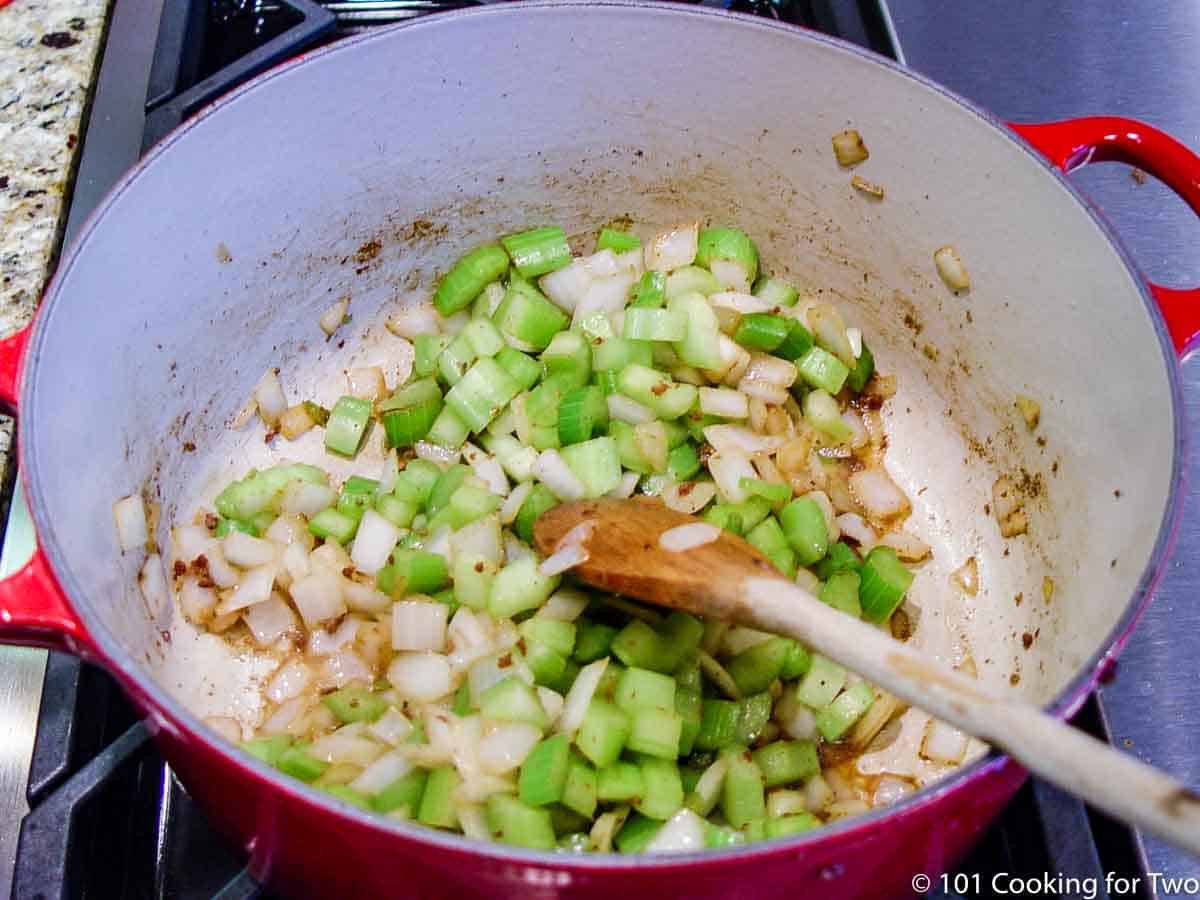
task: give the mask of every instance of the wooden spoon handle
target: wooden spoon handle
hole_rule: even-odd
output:
[[[795,638],[923,710],[1006,751],[1030,771],[1083,798],[1098,809],[1143,828],[1194,854],[1200,854],[1200,797],[1168,775],[1027,704],[1002,696],[975,680],[929,660],[875,628],[823,604],[794,584],[774,578],[746,578],[742,584],[742,603],[738,605],[738,620],[766,631]]]

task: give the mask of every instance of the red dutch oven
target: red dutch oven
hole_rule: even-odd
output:
[[[803,835],[719,852],[663,858],[579,857],[515,850],[370,816],[253,761],[201,723],[204,715],[245,713],[253,663],[188,628],[173,607],[150,608],[135,584],[141,560],[119,555],[110,513],[113,501],[138,489],[161,509],[157,540],[221,477],[265,459],[262,437],[226,427],[267,366],[279,364],[299,396],[376,347],[367,338],[412,284],[427,284],[464,243],[549,220],[576,234],[620,215],[657,225],[697,218],[735,222],[755,235],[766,263],[808,290],[828,290],[869,335],[881,368],[897,375],[899,392],[887,411],[890,472],[915,500],[910,528],[936,548],[912,589],[924,622],[941,618],[973,655],[980,676],[1070,716],[1126,638],[1165,560],[1177,515],[1182,433],[1177,354],[1200,329],[1200,292],[1147,285],[1102,220],[1061,175],[1102,159],[1131,163],[1163,180],[1200,212],[1200,159],[1160,131],[1115,117],[1008,126],[923,78],[843,42],[753,18],[650,4],[534,2],[441,15],[345,41],[267,73],[176,130],[120,183],[62,259],[34,324],[0,346],[0,398],[21,416],[18,456],[41,547],[0,589],[0,639],[67,649],[110,670],[139,707],[177,774],[214,822],[248,855],[254,875],[293,896],[779,897],[813,893],[848,898],[906,893],[915,873],[937,874],[961,857],[1025,777],[1005,756],[987,755],[898,803]],[[998,472],[1029,475],[1029,535],[1004,542],[984,508]],[[872,151],[860,174],[887,189],[882,203],[858,194],[830,154],[830,135],[857,127]],[[317,318],[335,297],[347,295],[363,338],[339,347],[315,339]],[[955,297],[936,279],[931,253],[954,244],[973,275],[971,291]],[[979,563],[981,590],[971,603],[944,596],[947,574],[973,554]],[[1044,414],[1036,438],[1014,424],[1014,394],[1038,397]]]

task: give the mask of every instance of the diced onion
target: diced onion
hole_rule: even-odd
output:
[[[429,652],[403,653],[393,659],[388,669],[388,679],[399,696],[419,702],[429,702],[443,697],[453,689],[451,669],[445,656]]]
[[[862,517],[855,513],[843,513],[837,517],[837,523],[842,535],[850,538],[858,543],[865,553],[876,545],[878,538],[874,530]]]
[[[306,553],[311,549],[314,542],[314,538],[303,519],[293,515],[280,515],[271,524],[263,534],[263,538],[285,549],[293,543],[299,543]],[[228,548],[226,550],[228,559]]]
[[[861,357],[862,351],[862,333],[861,329],[854,327],[847,327],[846,334],[852,353],[856,360]]]
[[[849,487],[863,507],[873,518],[886,519],[906,512],[910,506],[908,498],[882,468],[860,470],[849,477]]]
[[[815,596],[820,591],[821,583],[818,577],[808,569],[800,567],[797,572],[796,578],[794,583],[802,589]]]
[[[187,619],[196,624],[204,624],[210,619],[218,600],[216,593],[212,588],[201,586],[198,578],[192,574],[184,578],[179,588],[178,594],[180,605]]]
[[[412,762],[404,756],[390,751],[379,757],[366,768],[349,786],[352,789],[368,795],[378,793],[398,779],[409,773],[413,768]]]
[[[585,714],[602,678],[608,662],[608,657],[603,657],[585,666],[580,670],[566,696],[563,708],[556,724],[556,730],[564,733],[573,734],[581,725]]]
[[[298,624],[296,615],[283,598],[274,593],[268,600],[250,607],[243,613],[243,619],[258,645],[262,647],[267,647],[275,643],[279,638],[296,628]]]
[[[313,741],[306,751],[309,755],[330,763],[352,763],[362,766],[368,766],[384,752],[384,748],[374,741],[364,736],[358,730],[350,730],[350,725]]]
[[[809,779],[805,784],[804,790],[806,805],[809,811],[817,813],[823,812],[833,800],[833,793],[826,780],[819,774]]]
[[[572,263],[541,278],[539,284],[543,292],[549,299],[566,312],[573,312],[585,295],[593,280],[588,264],[583,259],[576,259]]]
[[[311,629],[325,621],[339,617],[347,612],[342,593],[341,579],[338,574],[323,568],[315,568],[309,576],[293,582],[289,592],[306,626]]]
[[[869,158],[869,152],[859,132],[854,129],[847,129],[833,135],[832,144],[835,156],[840,166],[847,167],[852,166]]]
[[[803,791],[779,789],[771,791],[766,797],[766,809],[768,817],[776,818],[799,813],[807,811],[807,803]]]
[[[688,852],[704,849],[705,845],[705,828],[706,822],[690,809],[682,808],[671,817],[658,831],[645,847],[646,853],[665,853]]]
[[[275,427],[288,405],[275,369],[269,369],[265,374],[254,391],[254,399],[260,416],[269,427]]]
[[[735,449],[727,449],[711,455],[708,460],[708,466],[719,493],[724,501],[731,503],[741,503],[747,499],[747,494],[740,484],[742,478],[756,478],[757,474],[746,454]]]
[[[845,323],[841,315],[832,305],[825,303],[816,303],[809,311],[807,317],[817,343],[835,355],[844,363],[851,368],[855,367],[856,360],[848,337]]]
[[[424,302],[410,304],[402,307],[393,314],[386,324],[389,331],[400,337],[411,339],[421,334],[437,334],[439,330],[439,316],[432,304]]]
[[[564,705],[564,697],[551,689],[543,686],[538,686],[536,690],[540,702],[546,714],[551,725],[557,720],[563,709]]]
[[[533,488],[533,481],[525,481],[515,487],[507,497],[499,510],[499,520],[504,525],[508,525],[515,521],[524,502]]]
[[[392,646],[394,650],[442,652],[445,648],[447,623],[449,607],[441,602],[405,600],[394,604],[392,608]]]
[[[494,774],[504,774],[518,768],[541,738],[541,731],[532,725],[516,722],[497,722],[486,729],[478,745],[477,754],[478,763],[484,771]]]
[[[307,703],[306,698],[295,698],[280,705],[264,722],[259,728],[259,732],[268,736],[287,733],[291,725],[305,710]]]
[[[312,674],[308,667],[302,661],[294,659],[285,663],[276,671],[267,684],[265,694],[270,701],[277,703],[296,697],[303,693],[312,680]]]
[[[793,692],[786,692],[775,705],[773,716],[783,732],[790,738],[794,740],[810,740],[815,738],[817,731],[815,713],[796,699]]]
[[[968,739],[966,734],[951,725],[936,719],[930,719],[921,746],[921,756],[935,762],[950,764],[957,764],[961,762],[966,752]]]
[[[265,565],[275,560],[280,549],[270,541],[254,537],[237,530],[231,530],[222,543],[222,550],[227,561],[241,568],[250,568]]]
[[[665,505],[675,511],[690,515],[694,514],[701,510],[715,497],[717,488],[713,482],[685,482],[680,484],[672,484],[667,486],[660,495]]]
[[[653,411],[634,400],[623,395],[614,393],[609,395],[606,399],[610,417],[619,421],[635,425],[654,421],[656,417]]]
[[[337,491],[327,486],[299,480],[294,480],[285,487],[281,500],[281,512],[290,515],[301,515],[310,518],[334,504],[337,499]]]
[[[148,556],[139,574],[139,585],[148,610],[155,617],[160,615],[170,607],[170,595],[160,556],[156,553]]]
[[[573,312],[573,325],[576,326],[588,319],[599,314],[611,317],[618,315],[623,311],[631,289],[637,277],[630,271],[622,271],[613,275],[594,279]]]
[[[694,522],[668,529],[659,536],[659,546],[670,552],[684,552],[714,542],[720,537],[721,529],[707,522]]]
[[[978,564],[975,556],[968,558],[964,564],[952,573],[951,577],[964,593],[970,596],[976,596],[979,588],[979,581]]]
[[[748,456],[756,453],[777,451],[787,441],[787,437],[759,435],[744,426],[719,424],[705,427],[703,431],[706,440],[718,453],[734,450]]]
[[[367,731],[375,737],[384,742],[393,746],[399,745],[408,739],[413,730],[412,724],[405,715],[393,707],[389,707],[379,719],[367,726]]]
[[[872,805],[876,807],[890,805],[902,799],[916,790],[914,784],[908,780],[889,775],[885,775],[879,779],[872,797]]]
[[[231,594],[218,605],[217,614],[222,615],[267,601],[271,595],[277,572],[277,564],[273,562],[247,571]]]
[[[201,555],[206,554],[213,543],[212,536],[207,529],[199,525],[183,525],[172,529],[172,541],[175,553],[177,559],[189,564]]]
[[[375,401],[387,393],[387,387],[383,369],[378,366],[371,366],[348,369],[346,373],[348,392],[351,396],[370,401]]]
[[[895,550],[899,558],[907,562],[916,562],[927,558],[931,552],[930,546],[924,541],[914,536],[901,531],[894,531],[886,534],[878,541],[879,545],[889,547]]]
[[[313,656],[331,655],[355,640],[358,628],[362,623],[362,619],[352,616],[346,616],[334,631],[330,632],[321,627],[317,627],[311,631],[308,644],[308,653]]]
[[[539,573],[546,578],[563,573],[576,566],[580,565],[588,560],[589,555],[585,547],[579,544],[564,547],[543,560],[538,569]]]
[[[357,570],[368,575],[374,575],[387,563],[391,553],[401,537],[401,530],[395,525],[373,509],[367,509],[363,514],[352,546],[351,559]]]
[[[219,544],[214,542],[205,555],[209,576],[216,586],[223,589],[235,586],[239,582],[240,575],[225,559]]]
[[[640,480],[640,475],[635,472],[624,472],[617,486],[606,495],[618,499],[626,499],[633,495]]]
[[[751,288],[749,273],[745,267],[736,260],[728,259],[712,259],[709,264],[709,268],[712,274],[721,285],[733,291],[742,292],[748,292]]]
[[[303,404],[295,404],[287,408],[281,416],[278,425],[279,432],[289,441],[295,440],[312,429],[317,424],[310,413],[308,407]]]
[[[223,738],[232,743],[239,743],[242,739],[242,729],[237,720],[229,717],[216,716],[204,717],[204,723]]]
[[[766,641],[773,637],[770,633],[744,626],[733,626],[726,630],[721,640],[721,649],[724,656],[731,657],[736,656],[748,649]]]
[[[712,415],[730,419],[745,419],[749,414],[749,408],[748,397],[739,391],[727,388],[720,388],[700,387],[699,392],[699,399],[700,411],[706,415]]]
[[[460,450],[447,448],[425,441],[417,441],[413,448],[415,453],[418,458],[436,463],[440,465],[449,465],[457,462],[461,455]]]
[[[327,336],[331,336],[345,321],[349,302],[348,298],[343,297],[330,306],[321,316],[319,320],[319,325],[321,329]]]
[[[647,269],[654,271],[670,271],[691,264],[695,259],[698,248],[699,222],[667,230],[655,236],[645,247],[645,264]]]
[[[145,548],[148,541],[148,530],[144,503],[140,494],[134,494],[121,499],[112,506],[118,541],[122,552]]]
[[[568,502],[582,499],[586,493],[586,488],[582,482],[567,465],[557,451],[549,449],[539,454],[538,460],[534,465],[534,475],[546,485],[561,501]]]
[[[573,622],[585,611],[590,601],[589,596],[584,592],[571,588],[561,588],[553,594],[537,612],[536,617],[544,618],[566,622]]]
[[[503,497],[509,493],[509,483],[501,465],[495,457],[489,455],[471,443],[465,443],[462,449],[462,456],[464,460],[472,469],[475,475],[481,479],[487,486],[488,490],[497,495]]]
[[[953,246],[947,245],[936,250],[933,257],[938,272],[945,284],[954,291],[960,291],[969,289],[970,285],[969,273],[957,251]]]

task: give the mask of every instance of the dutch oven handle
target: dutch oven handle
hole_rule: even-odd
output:
[[[1176,192],[1200,216],[1200,156],[1178,141],[1155,128],[1135,120],[1117,117],[1086,117],[1047,123],[1009,123],[1009,127],[1066,174],[1092,162],[1119,161],[1138,167],[1162,181]],[[1200,333],[1200,289],[1174,289],[1149,282],[1149,287],[1158,304],[1177,352],[1182,356]]]
[[[51,570],[49,562],[39,545],[27,563],[9,578],[0,581],[0,643],[30,645],[62,650],[89,657],[95,655],[82,623],[71,609]],[[6,412],[15,416],[23,361],[33,326],[29,325],[0,342],[0,406]]]

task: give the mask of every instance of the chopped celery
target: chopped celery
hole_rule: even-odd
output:
[[[544,806],[562,800],[567,780],[570,761],[570,739],[568,735],[559,734],[542,741],[532,750],[521,765],[518,780],[518,795],[521,801],[531,806]]]
[[[672,709],[650,708],[636,708],[631,715],[631,729],[627,744],[629,749],[649,756],[673,761],[678,755],[683,723],[681,716]]]
[[[700,471],[701,466],[695,445],[688,442],[680,445],[669,451],[667,463],[667,474],[677,483],[688,481]]]
[[[554,335],[568,326],[568,317],[527,281],[514,281],[509,287],[502,302],[492,319],[502,333],[509,335],[534,350],[544,350],[550,343]]]
[[[615,843],[618,851],[625,854],[641,853],[664,825],[663,821],[636,814],[628,819],[615,838]]]
[[[426,769],[414,769],[390,784],[371,798],[370,803],[374,810],[381,813],[388,813],[405,807],[413,818],[419,810],[428,774]]]
[[[328,768],[329,764],[310,755],[306,752],[307,744],[295,744],[286,748],[278,755],[275,765],[281,771],[302,781],[311,782],[322,775]]]
[[[856,361],[856,366],[850,372],[846,380],[846,386],[855,394],[861,393],[874,373],[875,368],[873,355],[864,341],[861,346],[861,351]]]
[[[807,740],[800,741],[778,741],[767,744],[751,753],[762,774],[766,787],[774,787],[807,779],[821,772],[815,743]]]
[[[828,605],[857,618],[862,615],[859,593],[860,579],[859,573],[847,570],[832,574],[820,591],[819,599]]]
[[[849,374],[849,368],[838,358],[820,347],[813,346],[803,355],[796,362],[799,377],[812,387],[834,394],[840,391]]]
[[[773,352],[786,340],[790,333],[795,320],[767,313],[752,313],[742,317],[734,336],[736,342],[749,349],[767,352]]]
[[[545,380],[556,379],[564,391],[584,385],[589,381],[591,370],[591,351],[587,340],[576,331],[559,331],[552,339],[550,343],[540,356],[545,372]]]
[[[722,789],[720,808],[726,820],[736,828],[744,827],[750,820],[765,817],[765,801],[763,775],[746,749],[739,748],[728,751],[725,755],[728,765]]]
[[[462,334],[458,334],[448,345],[438,358],[437,363],[438,376],[449,385],[455,385],[462,377],[476,359],[478,355],[470,341]]]
[[[763,275],[756,280],[753,286],[753,294],[760,299],[776,307],[787,307],[794,306],[798,298],[798,292],[795,287],[785,281]]]
[[[705,298],[700,293],[685,293],[668,301],[668,308],[680,313],[687,322],[687,332],[684,338],[673,345],[681,360],[689,365],[704,369],[715,369],[721,367],[720,332],[717,317]]]
[[[796,688],[796,699],[810,708],[819,709],[830,704],[841,690],[846,680],[846,672],[840,665],[819,654],[813,654],[809,669]]]
[[[781,673],[790,653],[790,639],[778,637],[771,637],[744,650],[727,663],[726,668],[743,695],[754,694],[766,690]]]
[[[598,797],[597,771],[580,756],[572,752],[568,761],[567,774],[563,789],[561,801],[565,807],[581,815],[590,818],[595,814]]]
[[[751,744],[756,742],[770,719],[773,703],[770,693],[764,691],[744,698],[738,702],[738,722],[735,736],[737,744]]]
[[[628,739],[631,729],[629,716],[610,702],[594,698],[589,705],[575,740],[579,751],[599,768],[609,766],[617,760]]]
[[[480,711],[485,717],[504,721],[523,722],[544,729],[548,723],[548,717],[535,691],[517,676],[510,675],[489,687],[480,694],[479,701]]]
[[[607,427],[609,415],[604,393],[598,386],[592,385],[577,388],[564,396],[560,404],[557,427],[560,441],[563,446],[587,441],[597,432]]]
[[[526,542],[533,542],[533,524],[541,514],[559,504],[559,500],[550,489],[538,482],[530,491],[520,509],[515,523],[517,535]]]
[[[359,722],[373,722],[380,718],[389,706],[384,698],[365,689],[351,686],[347,686],[321,697],[321,701],[342,723]]]
[[[874,690],[870,684],[860,681],[847,689],[817,713],[816,720],[817,729],[827,741],[838,741],[866,712],[874,702]]]
[[[730,262],[736,264],[744,274],[744,280],[747,286],[754,282],[758,271],[758,253],[752,240],[740,229],[730,227],[706,228],[699,233],[696,264],[712,270],[714,262]]]
[[[849,440],[853,433],[850,426],[843,420],[836,400],[824,390],[817,389],[805,394],[803,401],[803,411],[806,421],[836,442],[843,442]]]
[[[686,321],[679,312],[661,308],[631,307],[624,314],[623,337],[634,340],[653,341],[679,341],[684,338],[687,328]]]
[[[531,556],[508,563],[497,573],[488,602],[488,611],[495,618],[509,618],[521,612],[539,607],[547,600],[560,581],[559,576],[544,576],[539,573],[537,561]]]
[[[900,561],[894,549],[882,546],[871,549],[861,567],[861,583],[859,591],[863,617],[872,622],[883,622],[888,620],[902,601],[905,593],[914,579],[914,575]]]
[[[633,798],[633,806],[640,813],[651,818],[664,820],[670,818],[683,806],[684,792],[678,767],[673,754],[670,758],[642,758],[639,764],[645,789],[639,798]]]
[[[794,361],[803,357],[812,349],[814,342],[813,336],[803,324],[797,320],[792,320],[789,332],[785,338],[774,350],[774,355],[787,360]]]
[[[617,629],[610,625],[583,620],[578,623],[577,637],[574,652],[574,659],[581,663],[589,663],[608,655],[613,639],[617,633]]]
[[[277,735],[253,740],[241,744],[241,749],[272,766],[276,766],[281,755],[292,744],[292,738],[288,735]]]
[[[738,481],[739,488],[746,493],[764,498],[773,505],[784,503],[792,497],[792,489],[790,485],[771,482],[756,478],[743,477]]]
[[[678,268],[667,277],[664,292],[665,299],[668,303],[676,298],[685,294],[694,293],[706,297],[714,293],[721,291],[722,287],[719,281],[707,269],[691,265]]]
[[[431,377],[412,382],[395,392],[392,396],[378,405],[378,412],[390,447],[407,447],[426,437],[443,407],[443,400],[441,392]]]
[[[420,334],[413,337],[414,355],[413,373],[419,378],[426,378],[436,375],[438,368],[438,359],[452,341],[452,337],[448,335],[434,334]]]
[[[458,260],[440,282],[434,297],[434,305],[443,316],[449,316],[470,305],[487,284],[501,277],[509,266],[509,257],[499,245],[488,244],[471,251]]]
[[[630,762],[618,761],[599,767],[597,771],[597,797],[601,802],[612,803],[625,802],[640,798],[646,788],[641,770],[638,765]]]
[[[519,273],[525,278],[534,278],[556,270],[570,264],[571,254],[563,229],[557,225],[532,229],[521,233],[504,237],[501,242]]]
[[[610,437],[605,436],[564,447],[560,451],[563,460],[585,487],[585,496],[591,498],[603,496],[617,487],[621,479],[621,465],[615,441]]]
[[[542,367],[538,362],[526,354],[512,347],[504,347],[495,356],[495,361],[518,385],[521,390],[529,390],[542,377]]]
[[[530,806],[508,794],[497,793],[487,797],[487,819],[489,827],[503,843],[535,849],[549,850],[555,848],[555,838],[550,811]]]
[[[696,750],[718,750],[735,744],[740,711],[737,702],[712,698],[705,698],[702,703],[701,721],[694,745]]]
[[[316,514],[308,523],[308,530],[314,535],[325,540],[332,540],[344,546],[352,540],[357,529],[358,521],[331,507]]]
[[[356,456],[369,424],[372,410],[371,402],[346,395],[338,399],[331,412],[325,430],[325,446],[328,451],[347,457]]]
[[[792,548],[796,551],[798,563],[803,566],[811,565],[823,557],[828,549],[828,531],[823,511],[816,501],[809,497],[801,497],[792,501],[781,510],[778,517],[784,534]]]
[[[506,346],[503,337],[495,326],[488,318],[475,319],[468,323],[461,333],[464,338],[469,342],[477,357],[494,357]]]
[[[676,681],[669,676],[646,669],[630,666],[621,673],[614,700],[617,706],[630,713],[640,709],[656,709],[669,710],[674,708]]]
[[[446,393],[445,402],[472,432],[482,431],[520,391],[519,384],[509,376],[507,372],[492,359],[485,357],[477,361],[458,383]]]
[[[642,275],[634,288],[632,307],[652,309],[662,307],[666,301],[665,294],[667,283],[667,277],[665,273],[660,271],[646,271]]]

